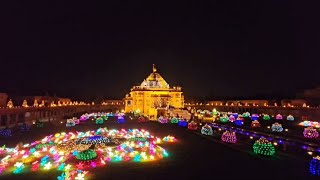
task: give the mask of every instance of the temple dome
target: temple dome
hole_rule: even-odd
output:
[[[170,88],[169,85],[159,73],[157,73],[157,71],[155,67],[155,65],[153,65],[153,72],[141,83],[141,87],[156,88]]]

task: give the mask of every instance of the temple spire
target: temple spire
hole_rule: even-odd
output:
[[[154,74],[157,70],[155,66],[155,64],[153,64],[153,72]]]

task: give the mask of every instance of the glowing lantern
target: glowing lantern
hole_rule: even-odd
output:
[[[251,122],[251,126],[252,128],[256,128],[261,126],[259,121],[257,120],[255,120]]]

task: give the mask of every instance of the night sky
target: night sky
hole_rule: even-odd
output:
[[[92,1],[76,1],[72,3],[65,1],[49,3],[42,1],[36,3],[27,1],[11,1],[5,6],[4,19],[1,24],[1,49],[0,92],[22,95],[40,95],[49,94],[83,100],[99,97],[108,98],[123,98],[133,85],[139,85],[151,72],[152,64],[156,64],[159,72],[170,85],[182,85],[186,97],[247,97],[267,95],[275,93],[290,96],[307,88],[312,88],[320,85],[319,70],[319,49],[320,35],[318,6],[314,4],[302,4],[304,1],[230,1],[186,1],[170,1],[166,3],[162,1],[132,1],[128,3],[123,1],[96,3]]]

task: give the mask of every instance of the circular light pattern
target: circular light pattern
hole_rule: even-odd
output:
[[[167,151],[158,145],[163,140],[152,135],[146,130],[131,129],[127,130],[121,129],[122,130],[100,128],[95,131],[80,132],[58,133],[44,137],[42,140],[37,141],[21,146],[23,147],[9,148],[5,147],[1,148],[0,172],[5,174],[10,173],[19,174],[26,170],[31,172],[45,170],[43,171],[53,170],[64,171],[57,179],[77,179],[83,179],[90,169],[105,165],[112,162],[126,161],[143,162],[159,160],[168,156]],[[176,138],[172,136],[166,136],[162,142],[175,142]]]

